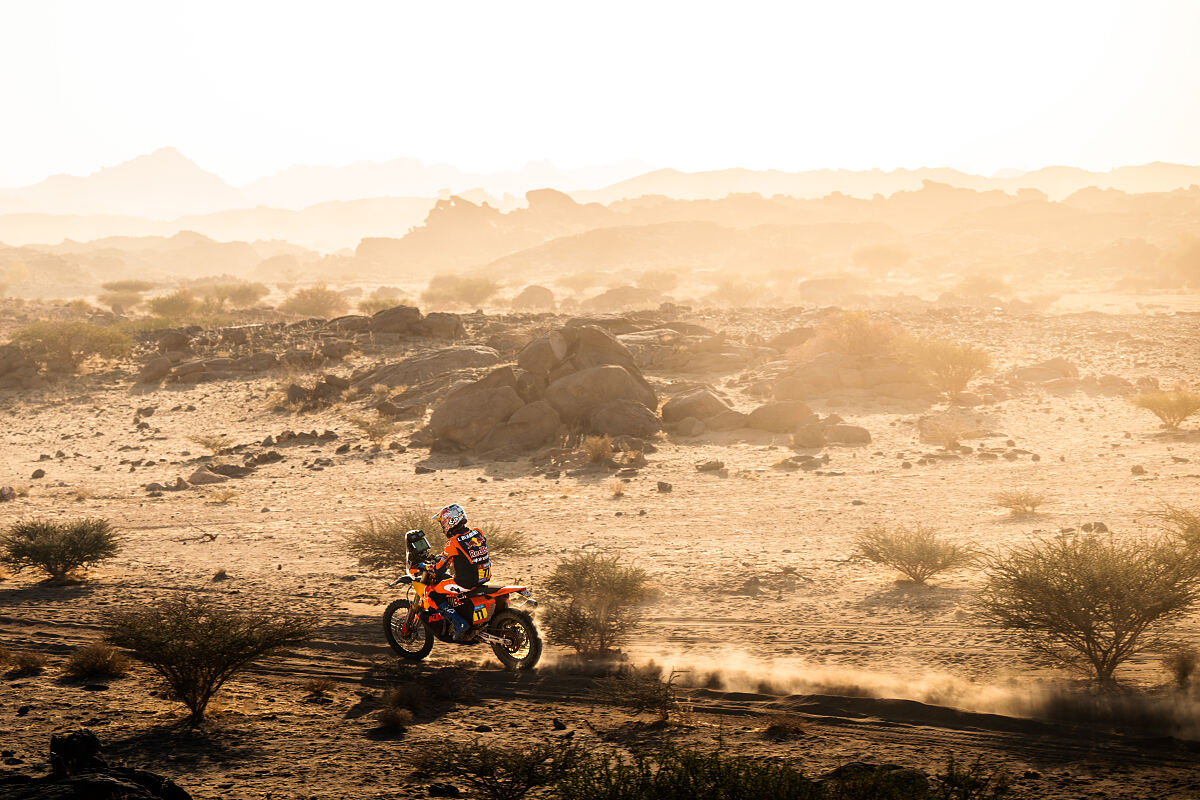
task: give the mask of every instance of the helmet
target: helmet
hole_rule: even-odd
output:
[[[461,525],[465,525],[466,521],[465,512],[462,507],[457,504],[451,504],[441,510],[432,518],[440,523],[443,533],[446,534],[451,530]]]

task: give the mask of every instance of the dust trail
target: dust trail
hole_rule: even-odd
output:
[[[649,662],[661,666],[665,677],[675,669],[677,686],[774,695],[815,694],[886,699],[903,699],[975,712],[1071,723],[1107,724],[1135,728],[1192,739],[1200,739],[1200,697],[1178,693],[1146,694],[1132,692],[1099,694],[1079,690],[1060,682],[1033,682],[1020,674],[999,682],[976,682],[946,672],[928,671],[908,675],[813,662],[798,658],[763,659],[740,651],[712,655],[659,650]]]

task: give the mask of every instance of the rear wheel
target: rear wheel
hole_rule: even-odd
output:
[[[538,632],[529,614],[515,609],[505,609],[494,617],[489,627],[489,632],[504,639],[504,644],[492,644],[493,650],[500,661],[508,670],[527,670],[533,668],[539,660],[542,652],[542,643]]]
[[[413,613],[410,618],[411,604],[406,598],[392,602],[386,609],[383,616],[383,625],[386,639],[394,651],[402,658],[413,661],[423,660],[431,651],[434,638],[426,623]],[[407,633],[404,631],[407,624]]]

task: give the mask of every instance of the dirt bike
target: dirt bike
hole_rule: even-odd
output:
[[[392,602],[384,612],[383,623],[386,638],[393,650],[405,660],[418,661],[430,654],[435,639],[452,644],[472,646],[482,643],[490,644],[497,658],[510,670],[528,670],[536,665],[542,653],[542,641],[531,617],[526,611],[512,607],[516,602],[536,609],[537,603],[526,586],[482,586],[458,592],[455,611],[472,623],[464,640],[455,640],[451,623],[438,610],[431,598],[429,590],[439,577],[417,564],[389,586],[407,586],[406,597]]]

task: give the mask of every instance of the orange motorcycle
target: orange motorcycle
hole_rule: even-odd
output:
[[[538,606],[525,586],[479,586],[469,590],[450,585],[446,588],[456,595],[453,605],[458,613],[471,622],[471,629],[462,641],[454,640],[452,624],[440,613],[430,596],[430,589],[446,576],[434,573],[425,559],[430,547],[422,531],[414,530],[406,533],[407,572],[389,586],[406,586],[406,596],[391,603],[384,612],[383,627],[389,645],[402,658],[412,661],[424,659],[431,651],[435,639],[451,644],[470,646],[489,643],[498,659],[510,670],[528,670],[536,665],[542,653],[541,638],[530,614],[515,604],[534,609]]]

